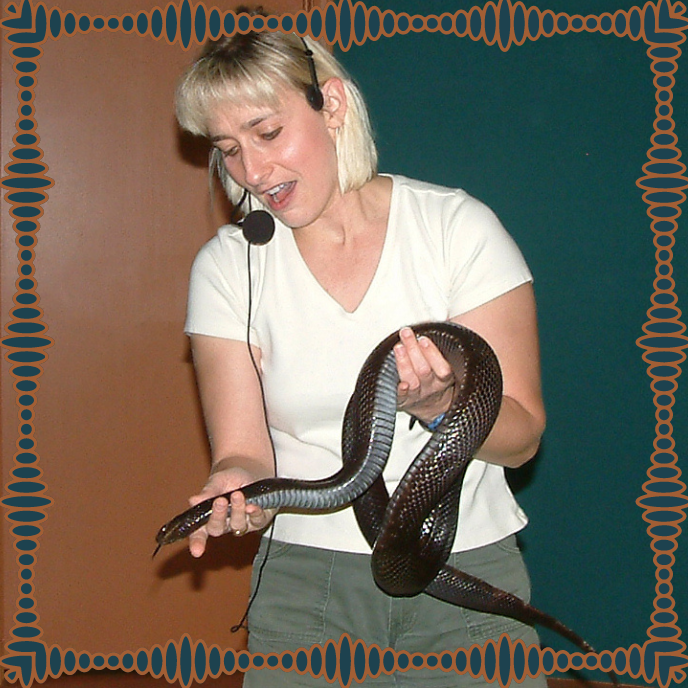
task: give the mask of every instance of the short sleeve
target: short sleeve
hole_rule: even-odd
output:
[[[445,233],[445,264],[448,270],[449,294],[449,305],[451,317],[462,314],[494,299],[524,283],[532,281],[532,275],[520,250],[493,211],[477,199],[467,195],[458,203],[452,204],[444,219]]]
[[[218,235],[201,248],[194,261],[191,271],[188,296],[187,315],[184,329],[187,334],[199,334],[242,341],[246,339],[248,312],[248,301],[247,278],[245,250],[242,243],[230,228],[221,228]],[[252,331],[252,343],[257,343],[255,333]]]

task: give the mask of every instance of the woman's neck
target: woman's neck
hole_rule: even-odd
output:
[[[297,244],[301,247],[312,244],[324,242],[333,246],[347,247],[353,245],[361,235],[369,234],[372,228],[382,225],[386,227],[391,197],[392,183],[391,178],[376,176],[359,189],[335,197],[330,205],[315,222],[307,226],[293,230]]]

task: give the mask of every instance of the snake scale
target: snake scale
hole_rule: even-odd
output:
[[[538,610],[514,595],[445,564],[455,538],[462,481],[469,463],[490,432],[499,411],[502,395],[502,378],[498,360],[489,345],[473,331],[452,323],[442,322],[412,326],[416,335],[430,337],[453,368],[456,382],[450,408],[408,470],[390,498],[381,474],[392,446],[396,414],[398,376],[393,348],[398,341],[397,331],[380,343],[365,361],[345,413],[342,434],[342,469],[326,479],[310,481],[281,478],[264,479],[241,488],[248,502],[264,508],[298,508],[316,512],[336,508],[353,502],[357,522],[373,551],[371,567],[376,584],[390,596],[413,596],[422,592],[449,603],[474,610],[510,617],[530,625],[541,624],[567,639],[584,652],[594,652],[592,646],[552,616]],[[158,531],[156,553],[161,546],[181,540],[209,521],[213,499],[209,499],[178,515]]]

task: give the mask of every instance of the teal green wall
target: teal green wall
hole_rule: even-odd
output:
[[[653,133],[654,90],[645,43],[599,34],[567,34],[512,47],[507,53],[466,38],[425,33],[379,39],[337,54],[362,87],[369,103],[381,155],[380,169],[468,190],[493,208],[521,246],[534,273],[540,314],[544,386],[549,418],[542,449],[534,462],[510,476],[531,522],[521,537],[533,582],[533,602],[566,622],[601,650],[645,643],[653,609],[655,571],[641,510],[636,504],[650,463],[655,424],[653,398],[641,350],[635,343],[647,318],[654,275],[653,236],[640,189],[636,187]],[[389,0],[376,7],[425,15],[471,8],[468,2]],[[561,1],[537,6],[580,15],[631,8],[633,3]],[[688,135],[685,125],[688,100],[685,74],[678,71],[673,104],[680,146]],[[676,612],[685,622],[688,573],[685,552],[679,548],[674,573]],[[685,236],[679,228],[674,249],[674,269],[680,308],[688,265]],[[678,455],[688,441],[685,393],[679,387],[673,416]],[[566,642],[546,631],[542,640],[555,649],[573,650]]]

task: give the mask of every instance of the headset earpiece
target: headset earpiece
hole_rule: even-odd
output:
[[[318,86],[310,85],[307,89],[306,94],[306,98],[312,108],[316,111],[321,111],[324,105],[324,100],[322,92]]]
[[[321,111],[324,105],[324,98],[318,83],[317,75],[315,65],[313,58],[313,53],[308,47],[302,36],[301,39],[304,45],[304,50],[308,65],[311,78],[311,83],[306,90],[306,98],[310,106],[316,111]]]

